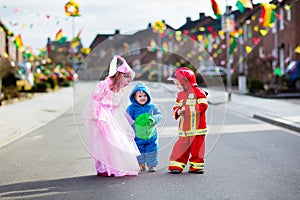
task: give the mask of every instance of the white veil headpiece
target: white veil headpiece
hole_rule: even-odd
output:
[[[124,58],[118,55],[115,55],[112,60],[110,64],[108,77],[110,77],[114,75],[117,71],[124,73],[128,73],[128,72],[132,71],[131,67],[129,66]],[[122,66],[121,64],[118,68],[117,66],[117,62],[119,58],[122,62]]]

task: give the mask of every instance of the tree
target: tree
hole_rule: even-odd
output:
[[[2,102],[2,79],[9,75],[11,73],[12,69],[12,67],[8,59],[3,57],[0,57],[0,106],[2,105],[1,100]]]

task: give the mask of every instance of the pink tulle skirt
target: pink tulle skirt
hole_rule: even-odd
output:
[[[96,110],[97,118],[93,117],[88,117],[91,118],[85,122],[88,127],[90,132],[90,153],[93,158],[95,162],[95,166],[98,173],[102,173],[107,172],[109,176],[113,174],[114,176],[118,177],[128,175],[138,175],[139,171],[139,166],[137,161],[137,157],[140,153],[136,144],[134,140],[134,132],[126,115],[124,110],[120,108],[111,108],[110,106],[100,105],[95,105],[95,102],[93,102],[93,110]]]

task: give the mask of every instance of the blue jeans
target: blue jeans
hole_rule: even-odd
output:
[[[145,164],[145,162],[147,166],[152,166],[156,167],[158,163],[158,140],[157,133],[156,133],[148,140],[144,140],[137,138],[135,138],[135,141],[138,147],[141,154],[141,155],[137,157],[139,165],[140,164]]]

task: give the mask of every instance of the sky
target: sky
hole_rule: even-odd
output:
[[[157,21],[164,20],[167,24],[176,29],[185,24],[187,16],[193,21],[199,19],[199,13],[203,12],[207,16],[211,16],[214,18],[210,0],[190,0],[186,1],[182,0],[111,0],[75,0],[79,5],[80,17],[66,17],[64,7],[69,0],[49,0],[45,1],[29,0],[0,0],[0,20],[16,35],[21,34],[24,45],[29,46],[36,52],[46,46],[47,38],[54,40],[57,32],[62,29],[69,40],[81,30],[81,40],[84,47],[89,47],[97,34],[112,34],[119,29],[121,34],[129,34],[147,28],[149,23],[153,24]],[[235,4],[238,0],[216,0],[220,7],[221,13],[224,13],[226,4],[233,6],[233,10],[237,10]],[[254,4],[266,2],[271,2],[266,0],[253,0]]]

